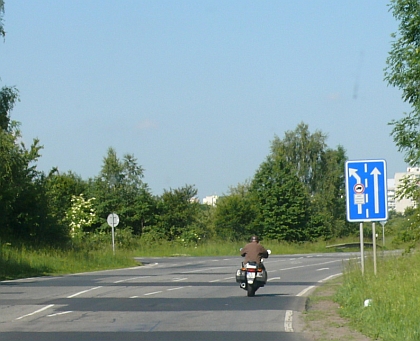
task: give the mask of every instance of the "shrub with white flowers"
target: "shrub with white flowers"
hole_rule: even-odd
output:
[[[82,194],[77,196],[73,195],[71,199],[71,205],[70,209],[66,212],[66,220],[69,224],[71,238],[75,238],[77,236],[82,236],[84,233],[84,228],[89,227],[96,222],[96,216],[95,211],[93,207],[93,202],[96,198],[91,198],[86,200]]]

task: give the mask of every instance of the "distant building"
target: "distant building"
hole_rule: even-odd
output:
[[[217,201],[218,197],[217,195],[214,195],[210,196],[206,196],[203,200],[203,204],[206,204],[211,206],[215,206]]]
[[[388,207],[388,211],[395,210],[396,210],[396,206],[395,189],[395,179],[387,179],[387,195]]]
[[[405,209],[409,207],[416,207],[417,203],[411,199],[404,198],[400,199],[395,199],[395,193],[400,185],[401,185],[404,178],[408,177],[412,177],[420,180],[420,167],[409,167],[406,172],[395,173],[393,181],[393,188],[392,185],[392,179],[388,180],[388,206],[390,210],[393,209],[398,213],[404,213]],[[393,206],[393,208],[390,207]]]
[[[190,197],[190,202],[193,203],[199,203],[199,198],[197,197],[192,197],[191,199]]]

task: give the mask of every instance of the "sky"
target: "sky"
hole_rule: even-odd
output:
[[[401,91],[384,82],[384,70],[392,41],[391,34],[398,30],[398,23],[389,11],[388,1],[287,0],[175,0],[78,0],[68,1],[46,0],[5,0],[4,23],[7,38],[0,45],[0,86],[16,86],[20,93],[20,101],[11,113],[11,119],[20,122],[24,142],[28,145],[37,137],[43,147],[37,164],[39,170],[47,172],[55,167],[64,172],[71,171],[86,179],[98,176],[109,147],[115,148],[119,158],[131,153],[144,170],[144,179],[153,194],[160,195],[166,190],[192,185],[198,190],[198,197],[228,194],[230,188],[249,180],[269,154],[271,143],[276,136],[283,138],[286,131],[293,131],[303,121],[312,133],[318,130],[327,135],[327,146],[334,149],[342,145],[350,160],[386,159],[388,179],[396,172],[404,172],[407,167],[392,138],[389,122],[400,119],[410,108],[401,100]]]

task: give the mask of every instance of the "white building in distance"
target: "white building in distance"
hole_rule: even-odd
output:
[[[404,213],[405,209],[409,207],[416,207],[416,203],[411,199],[404,198],[400,199],[395,199],[395,193],[400,185],[402,184],[402,180],[407,177],[412,177],[416,178],[420,180],[420,167],[408,167],[406,172],[395,173],[394,179],[388,179],[388,210],[394,210],[398,213]]]
[[[210,196],[206,196],[203,200],[203,204],[206,204],[211,206],[215,206],[217,201],[218,197],[217,195],[214,195]]]

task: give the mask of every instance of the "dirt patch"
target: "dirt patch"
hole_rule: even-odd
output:
[[[351,328],[350,323],[347,319],[342,318],[339,313],[340,306],[332,300],[338,287],[342,284],[341,278],[339,278],[325,283],[310,294],[307,303],[306,311],[299,316],[299,330],[304,333],[308,341],[372,341],[372,339]]]

